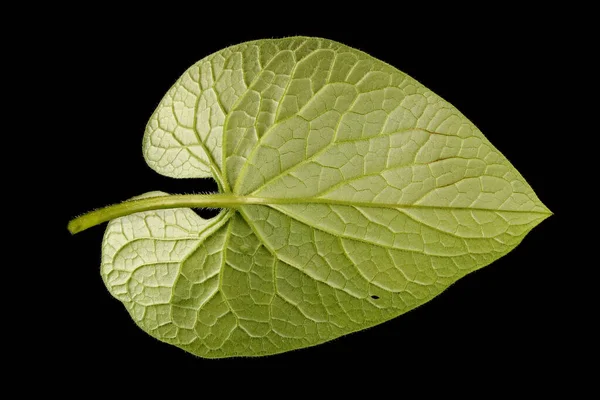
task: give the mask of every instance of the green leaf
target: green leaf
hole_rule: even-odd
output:
[[[314,345],[387,321],[428,301],[462,277],[490,263],[512,250],[532,228],[551,214],[508,160],[454,107],[402,72],[360,51],[326,39],[299,37],[243,43],[218,52],[194,64],[171,88],[149,120],[143,144],[144,158],[157,173],[176,178],[215,178],[223,194],[147,197],[90,214],[70,223],[73,233],[112,217],[103,242],[102,275],[110,292],[124,304],[137,324],[152,336],[203,357],[262,356]],[[204,220],[187,207],[207,205],[224,208],[216,218]]]

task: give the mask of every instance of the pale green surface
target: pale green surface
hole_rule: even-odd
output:
[[[108,226],[103,245],[102,275],[111,293],[125,304],[136,323],[153,336],[203,357],[261,356],[313,345],[383,322],[428,301],[462,276],[486,265],[513,249],[529,230],[551,214],[521,176],[460,112],[410,77],[364,53],[325,39],[292,38],[244,43],[218,52],[194,64],[169,91],[148,123],[143,148],[147,163],[160,174],[175,177],[214,177],[223,191],[242,203],[207,221],[185,208],[146,211],[113,220]],[[246,197],[259,198],[258,205],[243,204]]]

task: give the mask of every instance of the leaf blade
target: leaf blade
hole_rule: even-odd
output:
[[[122,300],[138,324],[154,336],[202,357],[261,356],[314,345],[394,318],[432,299],[455,281],[505,255],[518,245],[530,230],[551,214],[520,174],[462,113],[418,82],[393,67],[362,52],[325,39],[299,37],[248,42],[222,50],[198,62],[173,86],[150,120],[144,141],[144,157],[157,172],[178,178],[213,176],[235,206],[191,238],[175,237],[184,254],[159,271],[149,261],[140,272],[146,280],[135,286],[120,286],[108,279],[112,294]],[[151,253],[168,240],[150,235],[141,241],[125,241],[131,253]],[[163,277],[157,286],[172,289],[172,295],[146,284],[158,275]],[[164,217],[169,210],[150,211],[142,216]],[[107,235],[105,249],[123,244]],[[135,214],[117,222],[134,221],[141,216]]]

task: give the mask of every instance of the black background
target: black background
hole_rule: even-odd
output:
[[[560,26],[536,14],[510,13],[498,17],[493,11],[475,18],[455,17],[433,22],[419,15],[390,16],[363,29],[349,19],[313,16],[300,21],[257,24],[237,22],[214,29],[180,8],[174,20],[156,24],[151,18],[132,21],[112,16],[95,23],[84,18],[65,27],[61,45],[65,50],[61,90],[70,100],[60,112],[70,116],[68,124],[61,124],[59,141],[65,153],[61,160],[62,230],[57,234],[61,239],[66,280],[62,279],[59,325],[64,333],[59,354],[83,377],[93,366],[109,364],[129,375],[159,368],[174,373],[202,376],[224,370],[249,374],[269,368],[328,368],[377,371],[392,366],[398,377],[421,373],[435,379],[451,374],[465,378],[484,373],[499,381],[532,380],[531,371],[549,371],[568,347],[555,332],[565,305],[556,282],[566,264],[553,254],[561,244],[559,191],[554,182],[564,166],[556,158],[562,147],[558,139],[569,124],[562,116],[563,75],[555,60],[569,56],[560,44]],[[331,38],[366,52],[406,72],[462,111],[513,164],[555,214],[533,230],[514,251],[491,265],[464,278],[429,303],[384,324],[312,348],[256,359],[205,360],[153,339],[135,325],[120,302],[110,297],[99,274],[100,250],[104,225],[71,237],[66,230],[66,222],[76,215],[153,190],[182,194],[217,189],[209,180],[176,180],[160,176],[145,165],[140,148],[146,122],[169,87],[194,62],[222,48],[248,40],[297,35]],[[189,17],[190,23],[181,23],[181,16]]]

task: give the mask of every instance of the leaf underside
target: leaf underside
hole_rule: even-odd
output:
[[[458,110],[410,77],[367,54],[327,39],[299,37],[242,43],[210,55],[187,70],[165,96],[148,123],[143,144],[144,158],[157,173],[176,178],[214,178],[224,194],[279,199],[271,205],[243,205],[205,221],[190,209],[183,208],[142,212],[110,221],[103,241],[101,274],[111,294],[124,303],[136,323],[150,335],[203,357],[261,356],[311,346],[384,322],[428,301],[463,276],[490,263],[512,250],[534,226],[551,214],[519,173]]]

